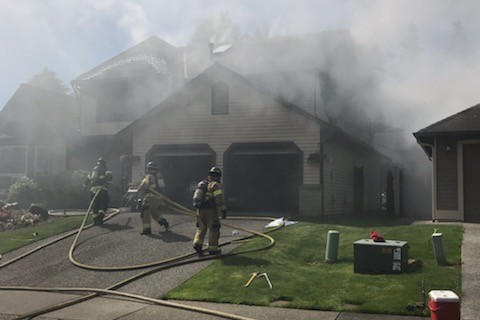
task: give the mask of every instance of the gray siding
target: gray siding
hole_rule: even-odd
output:
[[[452,139],[442,139],[438,138],[436,142],[436,169],[437,181],[436,179],[437,187],[437,210],[458,210],[458,194],[457,161],[457,152],[456,141]]]
[[[195,144],[206,143],[216,152],[216,164],[223,167],[224,153],[232,143],[259,142],[276,142],[293,141],[303,152],[303,184],[319,185],[319,164],[307,164],[306,159],[310,153],[318,152],[318,144],[320,140],[320,131],[317,123],[282,105],[270,96],[259,92],[242,81],[232,77],[214,78],[208,81],[194,81],[180,94],[160,105],[162,109],[151,116],[139,126],[134,126],[133,141],[133,154],[142,157],[141,161],[133,167],[133,181],[138,181],[142,178],[145,153],[154,145],[163,144]],[[225,115],[211,115],[211,86],[219,80],[229,85],[229,113]]]
[[[382,187],[381,161],[375,153],[358,147],[349,142],[336,139],[326,144],[325,149],[325,156],[324,183],[325,187],[324,204],[325,215],[348,214],[354,213],[354,167],[364,167],[364,209],[371,211],[378,210],[380,206]]]

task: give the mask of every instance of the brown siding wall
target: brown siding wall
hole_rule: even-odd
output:
[[[437,138],[436,145],[436,161],[437,189],[437,210],[458,210],[458,188],[457,165],[457,152],[456,141],[452,139],[443,138]]]

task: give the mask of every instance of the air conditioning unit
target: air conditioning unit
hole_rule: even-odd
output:
[[[363,239],[354,242],[354,273],[366,273],[370,274],[389,273],[399,273],[407,271],[408,263],[408,242],[404,241],[388,240],[384,242],[376,242],[371,239]]]

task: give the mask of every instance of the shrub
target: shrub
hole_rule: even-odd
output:
[[[13,184],[10,187],[7,194],[7,202],[18,202],[20,208],[29,208],[31,203],[41,202],[42,198],[42,189],[38,183],[31,179],[27,177],[21,177]]]
[[[86,208],[89,203],[89,196],[88,192],[83,190],[83,183],[89,172],[84,170],[76,170],[74,171],[70,171],[64,172],[53,177],[48,184],[44,183],[43,188],[45,191],[46,202],[49,209],[77,209]]]

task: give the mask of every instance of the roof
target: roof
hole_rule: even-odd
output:
[[[271,92],[257,85],[243,76],[228,68],[218,63],[213,63],[210,67],[196,77],[192,79],[176,92],[172,94],[166,99],[146,113],[142,116],[131,123],[120,132],[124,132],[133,126],[138,125],[147,119],[151,118],[153,114],[165,110],[164,105],[174,100],[196,82],[210,77],[212,73],[221,72],[225,73],[227,75],[234,77],[240,81],[253,88],[270,96],[284,106],[293,110],[309,119],[319,122],[323,122],[323,121],[290,102],[283,99],[282,97],[276,96]]]
[[[77,120],[79,115],[79,110],[77,101],[74,97],[64,94],[47,90],[26,84],[22,84],[5,106],[0,113],[0,126],[3,127],[10,121],[15,121],[28,127],[34,121],[42,120],[60,135],[61,137],[66,138],[75,133],[78,128]]]
[[[356,46],[348,30],[333,30],[301,35],[294,35],[263,38],[245,38],[233,43],[213,45],[211,55],[207,46],[200,48],[198,46],[183,48],[186,56],[187,76],[195,76],[202,72],[210,64],[212,60],[221,64],[253,81],[266,89],[303,109],[307,112],[324,121],[329,121],[325,103],[320,99],[321,93],[319,89],[319,74],[339,74],[338,70],[354,62],[351,55],[360,47]],[[359,68],[353,67],[350,73]]]
[[[440,134],[448,134],[469,133],[473,133],[480,132],[480,103],[469,108],[448,117],[426,127],[413,134],[417,137],[432,136]]]
[[[353,46],[353,40],[348,30],[332,30],[322,32],[300,35],[294,35],[264,38],[246,38],[235,43],[227,50],[221,54],[212,56],[219,62],[241,74],[253,74],[269,72],[282,72],[296,70],[301,70],[318,68],[323,69],[332,62],[331,57],[337,57],[345,49]]]
[[[448,135],[454,136],[463,135],[475,135],[480,134],[480,103],[430,125],[414,133],[413,134],[417,141],[422,147],[429,158],[431,158],[433,153],[432,146],[434,142],[434,137],[441,135],[445,136]]]
[[[94,79],[108,76],[113,71],[118,71],[127,66],[136,65],[148,65],[158,74],[167,74],[171,72],[170,61],[176,59],[177,49],[154,35],[146,40],[108,60],[105,62],[79,76],[71,82],[76,82]]]

